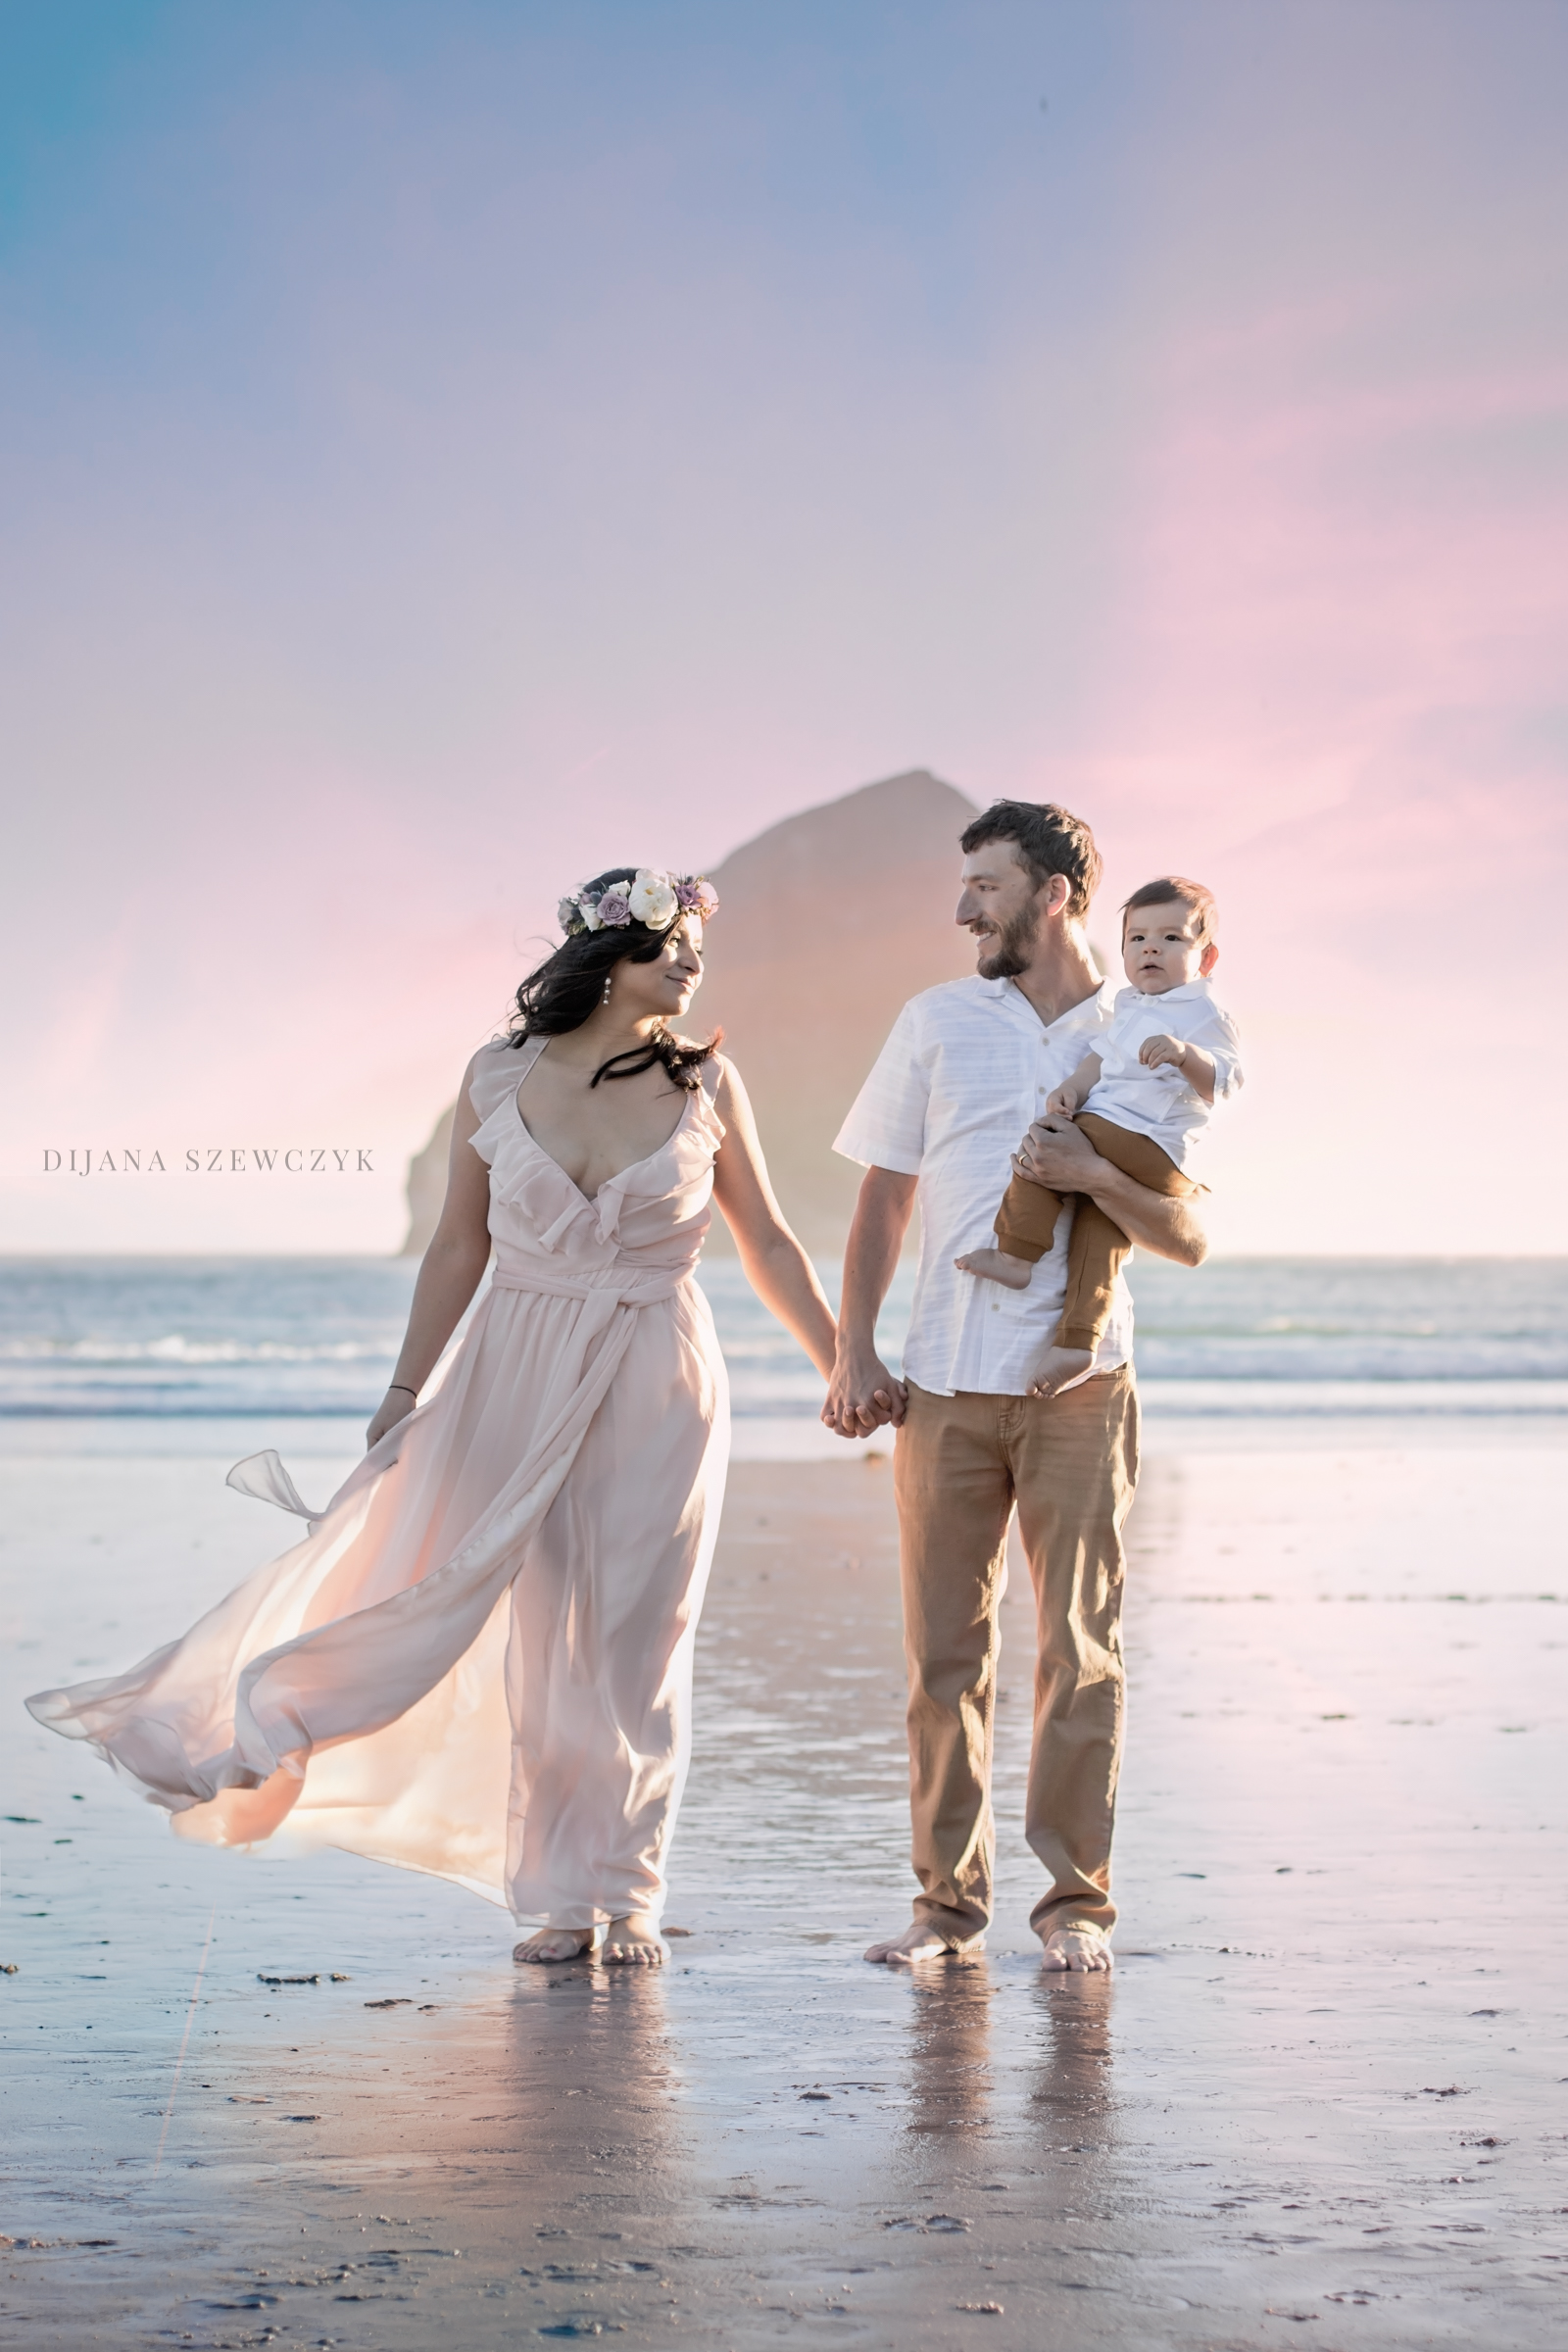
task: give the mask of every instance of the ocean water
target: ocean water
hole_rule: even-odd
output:
[[[1133,1263],[1139,1374],[1151,1394],[1189,1412],[1357,1410],[1568,1413],[1568,1259],[1220,1258],[1193,1272],[1142,1257]],[[256,1258],[0,1258],[0,1420],[367,1417],[389,1377],[411,1298],[416,1268],[401,1259]],[[742,1418],[811,1419],[820,1401],[820,1382],[798,1348],[759,1304],[734,1260],[715,1259],[702,1273],[731,1370],[734,1409]],[[882,1333],[886,1358],[896,1367],[913,1276],[905,1266],[887,1302]],[[825,1285],[836,1298],[838,1266],[822,1267]]]

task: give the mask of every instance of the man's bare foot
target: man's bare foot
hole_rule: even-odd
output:
[[[1114,1965],[1108,1939],[1093,1926],[1075,1929],[1057,1929],[1045,1939],[1042,1966],[1049,1971],[1069,1971],[1077,1973],[1109,1973]]]
[[[1093,1360],[1092,1350],[1054,1346],[1045,1349],[1029,1372],[1029,1396],[1052,1396],[1089,1370]]]
[[[593,1931],[544,1928],[515,1945],[513,1956],[514,1963],[554,1963],[568,1962],[588,1954],[593,1942]]]
[[[666,1956],[666,1948],[660,1935],[658,1924],[647,1914],[629,1914],[611,1922],[600,1955],[601,1963],[654,1967],[662,1966]]]
[[[917,1918],[898,1938],[876,1943],[867,1948],[863,1956],[866,1961],[897,1966],[907,1966],[951,1956],[959,1948]],[[978,1936],[960,1947],[966,1952],[977,1950],[982,1940]]]
[[[955,1260],[957,1268],[980,1278],[997,1282],[1015,1291],[1029,1288],[1033,1270],[1032,1262],[1010,1256],[999,1249],[987,1248],[967,1252]]]

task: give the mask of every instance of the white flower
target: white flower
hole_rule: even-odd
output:
[[[626,896],[632,914],[649,928],[663,929],[674,919],[678,906],[675,890],[667,875],[651,869],[639,869]]]
[[[597,901],[582,895],[575,901],[588,931],[593,932],[603,927],[602,921]]]

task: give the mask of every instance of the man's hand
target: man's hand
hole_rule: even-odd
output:
[[[1033,1124],[1014,1162],[1018,1173],[1060,1194],[1079,1193],[1094,1199],[1138,1248],[1190,1267],[1202,1263],[1207,1251],[1207,1238],[1193,1196],[1169,1197],[1151,1191],[1102,1157],[1076,1124],[1047,1116]]]
[[[903,1384],[893,1377],[876,1353],[850,1350],[841,1344],[820,1417],[824,1425],[848,1440],[861,1439],[885,1425],[901,1426],[905,1416],[908,1396]]]
[[[1140,1048],[1139,1060],[1145,1067],[1153,1068],[1168,1065],[1180,1070],[1184,1067],[1189,1049],[1186,1043],[1171,1036],[1160,1034],[1147,1039]]]
[[[1093,1170],[1104,1168],[1088,1138],[1069,1119],[1049,1112],[1030,1127],[1014,1162],[1017,1174],[1058,1193],[1081,1192],[1091,1189],[1085,1179]]]

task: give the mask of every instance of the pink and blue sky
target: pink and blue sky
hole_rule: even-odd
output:
[[[1215,1233],[1230,1250],[1568,1250],[1568,1130],[1555,1081],[1568,739],[1568,12],[1540,0],[1102,0],[829,5],[813,0],[287,0],[219,9],[202,0],[16,0],[0,9],[0,376],[4,385],[5,1000],[0,1245],[12,1249],[389,1249],[401,1235],[404,1171],[564,888],[613,858],[706,865],[775,818],[904,767],[927,764],[968,793],[1063,799],[1097,826],[1113,898],[1172,865],[1221,893],[1224,990],[1248,1028],[1251,1086],[1215,1153]],[[369,1145],[379,1174],[353,1184],[45,1176],[46,1148]]]

